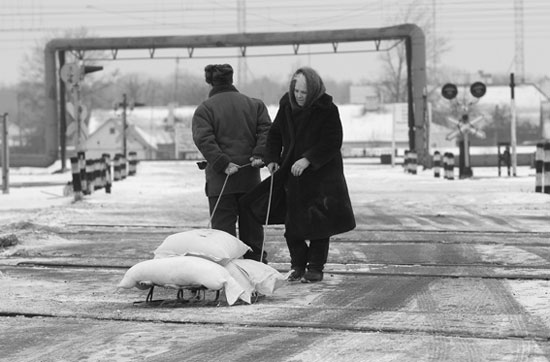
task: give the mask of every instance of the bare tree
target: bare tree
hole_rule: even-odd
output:
[[[437,66],[442,55],[449,51],[448,40],[444,37],[434,36],[433,29],[433,20],[430,16],[430,7],[424,4],[422,0],[415,0],[407,7],[403,8],[399,15],[395,18],[394,23],[412,23],[417,25],[424,31],[426,42],[427,80],[429,85],[428,96],[434,88],[435,90],[438,86],[438,76],[439,70]],[[406,84],[407,78],[406,69],[406,50],[404,42],[400,42],[390,50],[385,52],[381,53],[380,58],[383,70],[382,77],[378,79],[379,91],[385,100],[392,102],[405,102],[407,98]]]

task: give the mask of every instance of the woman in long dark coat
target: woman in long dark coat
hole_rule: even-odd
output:
[[[308,67],[302,67],[295,72],[290,83],[289,91],[281,98],[278,112],[268,134],[265,154],[263,159],[273,177],[273,197],[269,223],[280,223],[284,221],[286,241],[290,252],[292,270],[288,278],[291,281],[313,282],[322,280],[324,266],[327,261],[330,236],[355,229],[355,220],[344,175],[341,151],[343,134],[339,112],[330,95],[326,94],[322,80],[315,70]],[[244,200],[255,214],[264,221],[267,213],[266,203],[271,181],[269,177],[246,196]]]

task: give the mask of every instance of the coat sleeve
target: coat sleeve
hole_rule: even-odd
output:
[[[262,157],[265,153],[265,149],[268,133],[272,123],[267,108],[263,102],[257,99],[257,114],[256,137],[257,141],[252,153],[252,156]]]
[[[215,131],[212,124],[213,114],[205,105],[200,105],[195,112],[192,119],[192,131],[193,141],[201,153],[216,172],[223,172],[231,160],[221,149],[216,140]]]
[[[269,130],[267,138],[266,146],[266,150],[264,158],[264,162],[267,164],[274,162],[281,164],[281,153],[283,145],[281,126],[282,116],[283,110],[281,106]]]
[[[320,138],[318,142],[304,153],[303,156],[309,160],[313,169],[318,169],[340,154],[343,140],[343,131],[338,109],[336,105],[332,105],[329,110],[327,115],[326,122],[322,125]]]

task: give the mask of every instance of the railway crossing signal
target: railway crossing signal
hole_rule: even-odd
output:
[[[456,129],[445,136],[447,140],[458,138],[460,154],[459,171],[460,178],[465,178],[474,176],[470,166],[469,140],[469,136],[473,135],[481,138],[485,138],[485,132],[474,125],[485,119],[482,115],[470,120],[470,107],[479,101],[479,99],[485,95],[486,91],[486,87],[484,83],[480,82],[475,82],[470,87],[470,93],[476,100],[468,103],[459,103],[460,107],[463,111],[460,120],[450,116],[446,119],[454,124]],[[453,101],[456,97],[458,93],[458,88],[453,83],[447,83],[442,88],[442,96],[449,101]]]

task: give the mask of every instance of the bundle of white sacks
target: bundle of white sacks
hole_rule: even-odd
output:
[[[212,229],[197,229],[169,235],[154,252],[154,259],[137,263],[128,270],[119,284],[119,288],[132,288],[147,289],[153,286],[159,286],[177,289],[183,289],[203,286],[210,290],[224,290],[228,305],[233,305],[239,298],[250,305],[252,294],[256,292],[265,295],[272,295],[276,289],[282,285],[285,279],[283,275],[269,265],[242,257],[250,248],[237,238],[223,231]]]

